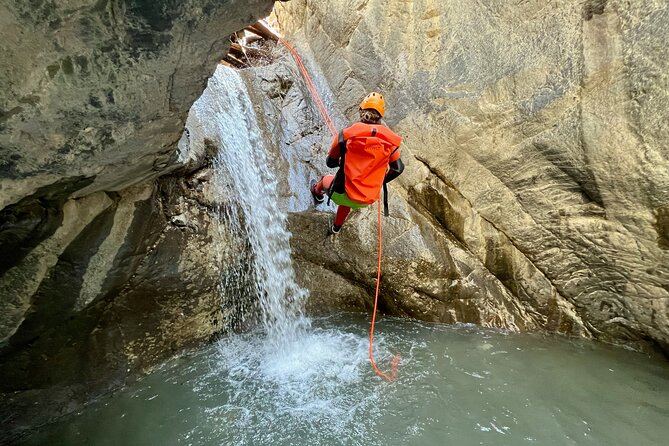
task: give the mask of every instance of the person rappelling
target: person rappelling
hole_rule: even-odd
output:
[[[334,222],[329,229],[330,233],[335,234],[339,233],[351,209],[363,208],[377,201],[383,187],[385,212],[388,216],[387,193],[386,185],[400,175],[404,169],[399,150],[402,138],[380,122],[385,112],[384,96],[374,91],[363,99],[359,107],[360,121],[340,131],[334,138],[325,164],[331,168],[339,168],[335,175],[326,175],[319,181],[311,180],[310,190],[315,202],[320,203],[324,201],[326,194],[338,207]]]

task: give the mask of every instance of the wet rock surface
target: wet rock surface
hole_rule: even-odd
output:
[[[665,38],[669,37],[666,5],[650,2],[598,1],[562,4],[548,9],[543,1],[531,1],[518,5],[501,2],[455,4],[425,0],[418,2],[369,1],[320,3],[296,1],[278,6],[279,20],[295,44],[311,53],[336,96],[335,110],[353,120],[358,102],[368,90],[379,89],[387,95],[387,122],[404,137],[403,157],[408,169],[396,182],[410,219],[425,233],[430,225],[453,241],[447,248],[453,258],[454,246],[466,253],[470,267],[479,263],[514,302],[520,301],[534,323],[525,326],[575,333],[643,348],[652,344],[669,352],[669,283],[665,217],[669,194],[669,168],[666,125],[669,95]],[[419,282],[439,278],[440,269],[430,269]],[[436,293],[445,298],[453,293],[445,289]],[[391,241],[386,256],[396,255]],[[297,247],[298,255],[305,255],[306,245]],[[478,322],[476,318],[462,317],[463,322]],[[428,317],[438,318],[439,310]]]
[[[21,263],[6,273],[1,280],[3,296],[30,296],[9,309],[22,310],[3,314],[3,320],[13,313],[12,326],[17,326],[0,351],[0,391],[4,396],[3,417],[13,429],[40,423],[60,413],[68,413],[88,398],[119,385],[139,371],[147,371],[164,359],[233,327],[235,315],[220,289],[221,265],[234,265],[245,260],[240,240],[218,225],[218,206],[223,204],[211,193],[211,169],[203,168],[192,173],[164,177],[156,182],[133,187],[116,194],[102,192],[66,202],[63,209],[65,225],[27,255]],[[47,403],[35,407],[35,399],[45,399]],[[12,302],[5,297],[6,309]]]

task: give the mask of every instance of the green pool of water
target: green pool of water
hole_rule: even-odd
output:
[[[395,352],[402,356],[396,382],[384,383],[373,373],[367,358],[368,318],[363,315],[345,315],[313,321],[312,328],[295,340],[281,345],[268,344],[259,332],[228,339],[172,361],[138,383],[22,440],[25,445],[461,445],[669,445],[669,366],[662,360],[594,343],[538,335],[512,334],[465,326],[442,326],[385,317],[377,324],[377,361],[384,370]]]

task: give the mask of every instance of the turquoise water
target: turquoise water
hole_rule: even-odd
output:
[[[49,426],[23,441],[25,445],[463,445],[664,445],[669,437],[669,365],[663,360],[599,344],[538,335],[512,334],[464,326],[444,326],[384,317],[377,325],[377,361],[384,370],[393,354],[401,355],[398,378],[394,383],[383,382],[373,373],[367,358],[367,315],[343,315],[315,321],[302,336],[280,347],[266,342],[263,333],[252,333],[228,339],[172,361],[134,385],[92,405],[80,413]]]

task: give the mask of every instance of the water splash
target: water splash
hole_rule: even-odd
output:
[[[300,337],[310,322],[302,313],[307,292],[297,285],[291,260],[290,234],[286,229],[287,217],[277,204],[277,181],[269,167],[268,156],[253,107],[244,83],[237,71],[219,65],[202,97],[193,105],[187,125],[190,133],[191,144],[206,145],[208,140],[219,149],[214,160],[214,177],[215,193],[224,203],[220,208],[222,228],[247,241],[248,254],[246,263],[238,264],[221,279],[222,291],[238,302],[248,301],[248,295],[257,297],[260,304],[260,315],[268,339],[276,343],[284,343]]]
[[[366,353],[367,347],[364,336],[344,330],[314,328],[302,339],[283,351],[263,352],[263,346],[258,344],[257,338],[218,345],[227,384],[234,388],[225,404],[220,407],[221,411],[229,414],[235,406],[252,408],[247,416],[226,417],[231,430],[235,432],[234,444],[244,445],[257,444],[275,444],[279,445],[300,444],[326,445],[333,444],[356,444],[343,440],[351,437],[352,432],[362,435],[371,434],[367,416],[374,418],[386,403],[384,395],[387,388],[378,385],[368,370]],[[295,442],[295,432],[308,433],[308,442]]]

